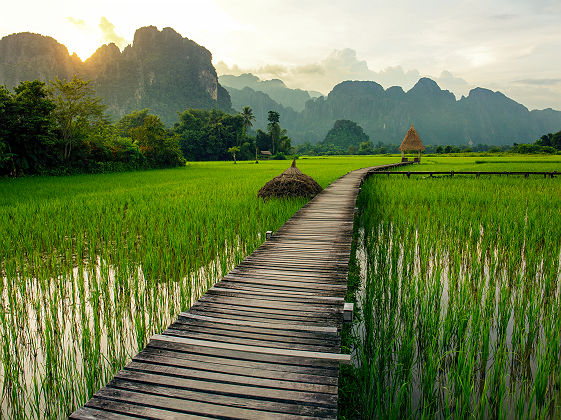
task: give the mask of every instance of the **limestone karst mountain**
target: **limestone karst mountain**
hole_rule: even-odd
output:
[[[115,44],[102,45],[90,58],[83,62],[75,55],[70,56],[66,47],[50,37],[29,33],[20,33],[7,36],[0,40],[0,83],[12,87],[24,80],[38,79],[46,82],[56,77],[70,79],[73,75],[93,81],[97,94],[103,98],[109,112],[115,119],[135,109],[149,108],[169,125],[177,120],[177,113],[190,107],[205,109],[216,108],[231,110],[231,102],[229,94],[219,83],[210,52],[190,39],[184,38],[170,27],[159,31],[154,25],[137,29],[132,43],[121,52]]]
[[[282,128],[287,128],[294,144],[322,141],[337,120],[351,120],[361,126],[371,141],[398,144],[409,127],[414,124],[426,144],[475,145],[479,143],[494,145],[532,142],[545,133],[559,131],[561,127],[561,112],[550,109],[531,111],[501,93],[481,88],[473,89],[468,96],[457,100],[451,92],[442,89],[430,78],[422,78],[407,92],[396,86],[385,89],[374,81],[344,81],[335,86],[326,97],[312,97],[309,92],[289,88],[280,80],[263,81],[250,74],[238,76],[220,76],[229,89],[221,86],[208,50],[167,27],[162,30],[149,26],[137,30],[132,44],[121,51],[113,44],[103,45],[84,63],[75,55],[69,55],[67,48],[52,38],[30,33],[9,35],[0,40],[0,85],[14,86],[23,80],[51,80],[55,77],[70,79],[73,75],[92,80],[98,95],[103,97],[109,113],[116,119],[136,109],[148,108],[169,126],[177,121],[177,113],[189,108],[209,109],[214,108],[234,112],[247,105],[253,108],[256,118],[254,128],[266,128],[268,110],[280,112]]]

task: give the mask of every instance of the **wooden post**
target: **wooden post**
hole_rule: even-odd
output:
[[[346,302],[344,304],[343,314],[343,318],[344,322],[352,322],[353,319],[354,305],[355,304]]]
[[[272,236],[273,232],[271,231],[266,231],[266,240],[269,240]]]

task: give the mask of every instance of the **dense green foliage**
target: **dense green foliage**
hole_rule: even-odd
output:
[[[559,286],[560,261],[561,191],[560,178],[487,177],[391,178],[373,176],[364,185],[359,198],[359,270],[363,275],[358,301],[358,319],[353,333],[355,364],[351,374],[342,378],[342,405],[345,418],[557,418],[561,411],[561,290]],[[453,170],[551,170],[559,166],[559,158],[515,158],[508,160],[453,158],[431,158],[415,169]]]
[[[178,143],[177,136],[167,129],[156,115],[148,115],[148,110],[138,111],[126,117],[115,126],[108,121],[99,99],[95,97],[89,82],[75,78],[70,81],[56,79],[49,87],[39,81],[23,82],[15,88],[13,93],[5,87],[0,87],[0,175],[58,174],[84,172],[98,172],[146,168],[169,167],[183,165],[184,161]]]
[[[549,133],[540,137],[535,143],[537,145],[543,147],[551,147],[557,150],[557,151],[561,151],[561,130],[555,134]]]
[[[174,126],[174,131],[179,137],[179,143],[186,159],[190,161],[213,160],[229,160],[228,148],[239,146],[243,138],[242,136],[244,129],[244,121],[242,115],[231,115],[218,110],[213,110],[207,111],[195,109],[187,109],[179,115],[179,122]]]
[[[363,151],[371,151],[372,148],[369,137],[365,134],[362,128],[354,122],[349,120],[337,120],[327,134],[322,143],[323,145],[328,146],[336,150],[340,150],[349,154],[356,154],[361,147]]]

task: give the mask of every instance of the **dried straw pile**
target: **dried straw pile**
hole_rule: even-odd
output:
[[[302,173],[297,167],[294,160],[291,166],[280,175],[267,182],[258,192],[258,197],[265,199],[272,197],[312,197],[322,191],[322,187],[311,177]]]

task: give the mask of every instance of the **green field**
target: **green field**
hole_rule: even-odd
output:
[[[364,185],[358,200],[357,239],[354,274],[361,281],[357,291],[359,310],[351,335],[355,366],[345,373],[342,390],[344,414],[352,418],[560,418],[561,407],[561,178],[510,176],[469,176],[439,177],[372,176]],[[444,170],[541,171],[561,169],[558,158],[507,158],[425,158],[423,164],[406,170]]]
[[[208,288],[262,242],[266,230],[276,230],[305,203],[306,199],[261,201],[255,196],[262,185],[290,165],[289,161],[267,161],[256,165],[250,162],[215,162],[193,163],[184,168],[113,174],[0,179],[0,296],[0,366],[2,414],[12,417],[63,417],[84,402],[135,354],[153,334],[162,330]],[[504,231],[517,240],[512,243],[504,239],[495,246],[521,246],[517,235],[528,234],[519,225],[530,219],[535,236],[528,236],[524,250],[531,263],[545,255],[539,232],[543,232],[547,244],[559,238],[559,221],[553,209],[559,208],[560,179],[495,178],[484,180],[441,179],[433,180],[382,177],[367,184],[360,201],[364,214],[378,208],[369,219],[367,240],[380,245],[388,234],[388,221],[395,216],[400,235],[391,242],[403,241],[403,247],[417,246],[410,229],[421,229],[417,235],[437,240],[439,253],[451,250],[467,260],[466,251],[455,243],[471,244],[475,237],[469,227],[478,221],[475,216],[512,206],[513,218],[504,218]],[[560,170],[561,157],[517,156],[495,157],[428,157],[414,169],[492,170]],[[399,161],[397,156],[300,158],[297,166],[325,186],[350,170]],[[426,206],[459,199],[470,213],[451,215],[443,209],[431,211],[430,225],[416,224],[407,211],[426,212]],[[526,218],[526,200],[536,204],[536,211]],[[485,236],[485,244],[492,244],[493,223]],[[544,269],[555,270],[558,258],[544,264]],[[370,273],[364,291],[378,283]],[[380,246],[367,246],[368,255],[375,256]],[[537,293],[534,289],[527,299],[535,305]],[[544,348],[533,349],[533,357],[541,357]],[[549,368],[560,368],[548,355]],[[379,401],[370,394],[365,394],[372,402]],[[387,371],[393,370],[392,361],[388,361]],[[525,292],[510,294],[519,299]],[[559,243],[551,251],[559,254]],[[420,268],[428,263],[419,258]],[[427,280],[432,288],[438,282]],[[424,296],[424,288],[417,295]]]
[[[291,165],[289,161],[269,161],[258,164],[222,162],[194,163],[184,168],[115,174],[25,178],[0,180],[0,257],[2,274],[0,278],[0,359],[2,399],[2,412],[10,416],[62,417],[83,403],[136,353],[153,334],[161,331],[207,289],[263,241],[265,231],[277,229],[305,203],[304,199],[262,201],[256,197],[259,187]],[[394,161],[393,157],[301,159],[297,165],[324,186],[352,169]]]

